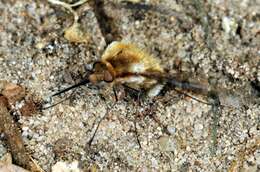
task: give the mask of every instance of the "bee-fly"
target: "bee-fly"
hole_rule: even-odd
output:
[[[55,96],[77,87],[88,83],[97,84],[103,81],[113,85],[113,86],[120,85],[124,85],[135,90],[145,90],[150,98],[158,95],[165,85],[168,85],[175,88],[191,91],[199,93],[203,93],[208,92],[208,88],[202,85],[190,82],[177,76],[173,76],[167,73],[161,66],[159,60],[150,55],[146,52],[139,48],[135,45],[130,43],[120,42],[115,41],[111,43],[106,49],[101,58],[101,60],[94,63],[92,73],[85,78],[81,82],[63,90],[53,95]]]

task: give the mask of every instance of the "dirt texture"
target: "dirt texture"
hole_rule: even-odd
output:
[[[260,171],[260,0],[222,0],[212,1],[146,0],[135,2],[129,2],[117,0],[90,0],[74,9],[78,15],[79,34],[85,38],[82,42],[73,35],[64,35],[75,20],[72,13],[62,6],[39,0],[0,0],[0,79],[15,84],[22,85],[25,90],[26,98],[13,103],[14,118],[20,128],[25,146],[31,156],[44,171],[51,171],[52,166],[60,161],[70,162],[77,161],[81,170],[135,171]],[[136,44],[160,60],[163,67],[171,72],[187,73],[190,78],[203,83],[199,78],[206,80],[210,87],[217,90],[220,103],[225,106],[213,106],[202,103],[171,89],[152,99],[144,98],[139,105],[129,94],[125,99],[115,101],[114,93],[105,86],[101,88],[90,85],[83,86],[73,91],[54,98],[51,102],[49,97],[56,92],[80,81],[85,76],[87,64],[99,60],[108,43],[118,40]],[[66,101],[46,110],[36,111],[34,107],[24,106],[28,100],[53,104],[66,97],[70,97]],[[4,143],[5,137],[2,133],[0,140],[0,157],[9,151]],[[196,94],[195,96],[205,100],[211,99]]]

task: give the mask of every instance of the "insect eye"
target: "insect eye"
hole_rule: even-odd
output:
[[[104,81],[108,82],[112,82],[113,81],[113,77],[110,73],[110,72],[106,70],[104,73]]]
[[[94,72],[101,72],[105,70],[106,69],[106,65],[100,62],[95,62],[93,65]]]

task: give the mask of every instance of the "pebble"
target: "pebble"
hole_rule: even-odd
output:
[[[166,151],[164,152],[171,151],[169,152],[173,151],[176,151],[177,147],[175,139],[174,141],[171,137],[166,136],[162,136],[159,140],[158,143],[159,141],[159,147],[161,151]]]
[[[227,35],[229,35],[233,36],[237,33],[236,32],[238,25],[235,20],[234,18],[228,17],[226,16],[222,18],[222,27]]]
[[[203,129],[203,125],[199,123],[196,123],[195,126],[194,126],[196,131],[202,130]]]
[[[52,167],[52,171],[55,172],[82,172],[81,168],[80,170],[78,166],[78,161],[74,161],[71,163],[60,161],[58,162],[54,165]]]
[[[174,135],[176,132],[176,128],[174,126],[168,125],[167,127],[167,131],[172,135]]]

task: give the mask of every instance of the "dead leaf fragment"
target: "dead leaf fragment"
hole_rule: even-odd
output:
[[[85,31],[84,33],[80,27],[80,24],[78,23],[74,23],[73,25],[65,29],[64,37],[71,42],[78,43],[88,43],[90,38],[90,37]]]
[[[6,145],[7,145],[11,153],[15,163],[24,168],[29,169],[33,172],[43,172],[43,171],[29,155],[24,145],[21,134],[19,128],[13,119],[11,115],[7,106],[8,105],[8,101],[6,97],[2,96],[0,96],[0,129],[2,133],[4,133]],[[0,161],[0,172],[24,172],[24,170],[20,169],[16,166],[16,167],[12,164],[10,158],[7,157]],[[14,170],[17,169],[19,170]]]
[[[36,113],[38,109],[37,110],[37,105],[31,100],[30,100],[26,102],[25,105],[24,104],[20,110],[21,114],[24,116],[32,116],[32,114]]]
[[[30,172],[16,165],[12,164],[12,158],[10,153],[8,153],[4,155],[0,161],[0,171],[3,172]]]
[[[11,83],[7,83],[3,89],[2,94],[7,98],[9,103],[15,103],[15,102],[20,100],[25,97],[25,89],[22,87],[18,85]]]

